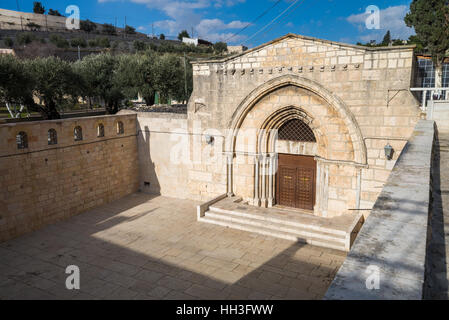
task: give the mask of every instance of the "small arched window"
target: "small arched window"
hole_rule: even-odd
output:
[[[122,121],[118,121],[117,124],[117,134],[123,134],[124,132],[124,126]]]
[[[55,129],[52,128],[48,130],[48,145],[53,145],[57,144],[57,133]]]
[[[310,127],[306,123],[299,119],[292,119],[283,124],[279,129],[278,134],[279,140],[286,140],[304,142],[317,142],[314,134]]]
[[[104,137],[105,133],[104,132],[104,126],[101,122],[99,125],[98,123],[97,130],[97,137]]]
[[[79,141],[83,140],[82,129],[80,126],[76,126],[74,129],[74,139],[75,141]]]
[[[23,149],[28,148],[28,140],[27,135],[25,132],[21,131],[16,136],[16,141],[18,150],[19,149]]]

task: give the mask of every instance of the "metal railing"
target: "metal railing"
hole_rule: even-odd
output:
[[[444,87],[446,88],[410,88],[410,91],[415,92],[421,92],[422,95],[421,100],[421,111],[426,112],[430,101],[431,104],[435,100],[449,100],[449,87]]]

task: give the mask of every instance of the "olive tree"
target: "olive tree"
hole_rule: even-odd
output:
[[[173,54],[164,54],[157,59],[156,66],[155,75],[156,83],[156,87],[160,93],[161,97],[164,101],[168,101],[170,97],[179,100],[183,100],[185,97],[184,65],[183,61],[180,57]]]
[[[12,118],[19,118],[25,107],[30,106],[34,103],[32,94],[33,84],[30,75],[23,62],[11,55],[0,55],[0,99],[6,106]]]
[[[118,111],[120,103],[124,96],[116,79],[116,71],[118,63],[117,58],[109,54],[101,54],[97,55],[91,55],[84,57],[81,61],[77,62],[75,68],[77,73],[82,80],[84,89],[86,87],[86,95],[90,97],[100,97],[104,102],[107,113],[114,114]]]
[[[39,104],[31,103],[30,109],[40,112],[44,119],[57,119],[61,117],[57,108],[66,102],[68,96],[73,96],[76,94],[75,90],[76,76],[73,72],[70,64],[56,57],[48,57],[44,58],[39,58],[32,60],[28,60],[25,62],[25,66],[28,71],[30,78],[32,82],[33,94],[39,100]]]

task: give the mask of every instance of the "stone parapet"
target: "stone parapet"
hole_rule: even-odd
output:
[[[411,137],[405,146],[371,212],[360,232],[346,260],[338,272],[326,294],[324,299],[422,299],[425,270],[426,245],[431,186],[431,168],[435,128],[433,121],[420,120],[417,124]]]

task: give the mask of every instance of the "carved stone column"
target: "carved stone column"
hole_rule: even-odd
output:
[[[258,206],[260,205],[259,194],[259,164],[260,166],[259,159],[259,154],[256,154],[254,157],[255,164],[254,187],[254,198],[253,205]]]
[[[261,205],[262,207],[266,207],[267,205],[266,186],[266,174],[267,168],[266,164],[267,160],[267,155],[268,154],[264,153],[262,155],[261,167],[262,165],[262,183],[261,187],[262,191],[261,200]]]
[[[274,164],[275,156],[277,156],[273,153],[272,152],[269,156],[269,168],[268,172],[269,176],[268,188],[269,186],[268,195],[268,207],[272,207],[273,206],[274,198],[274,191],[273,193],[274,187],[274,177],[275,173]]]
[[[228,152],[226,153],[225,153],[227,161],[227,196],[230,197],[234,196],[233,189],[233,180],[232,173],[233,163],[233,159],[234,155],[233,152]]]

